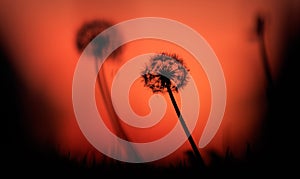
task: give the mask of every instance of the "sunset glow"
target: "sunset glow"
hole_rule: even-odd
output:
[[[130,66],[130,61],[138,60],[146,62],[154,53],[175,53],[185,62],[198,94],[186,95],[183,103],[182,97],[185,87],[174,93],[178,106],[186,112],[185,120],[191,125],[196,122],[191,134],[198,145],[207,124],[213,105],[224,105],[213,103],[213,93],[210,79],[207,68],[198,62],[206,59],[199,59],[187,49],[173,42],[151,38],[143,38],[127,42],[119,53],[104,60],[101,69],[97,70],[98,61],[103,59],[85,54],[76,47],[77,33],[84,23],[94,20],[106,20],[114,25],[129,20],[145,17],[158,17],[176,21],[189,27],[204,39],[215,54],[224,75],[225,84],[215,88],[222,89],[226,84],[226,97],[226,106],[218,129],[212,139],[199,150],[207,166],[213,165],[214,159],[212,155],[224,158],[230,149],[231,156],[240,161],[246,161],[248,146],[253,153],[261,153],[268,106],[266,91],[268,83],[262,61],[262,54],[258,37],[255,31],[257,15],[263,15],[265,22],[264,42],[272,77],[276,81],[281,71],[282,57],[284,53],[282,47],[287,37],[283,27],[289,16],[284,14],[300,4],[293,1],[246,1],[242,0],[222,1],[199,1],[195,0],[179,1],[140,1],[136,0],[122,1],[109,0],[89,1],[0,1],[0,19],[2,23],[0,33],[1,43],[9,57],[9,61],[21,79],[24,89],[20,89],[22,96],[22,114],[25,133],[37,147],[54,149],[59,156],[80,162],[87,157],[86,163],[113,163],[117,161],[98,150],[85,135],[77,119],[74,101],[74,80],[79,61],[83,59],[87,61],[87,74],[98,76],[100,81],[95,80],[93,94],[98,112],[105,125],[113,135],[126,141],[139,144],[155,142],[168,135],[179,122],[178,118],[167,93],[154,94],[150,89],[145,87],[140,74],[136,74],[139,78],[131,79],[117,75],[123,72],[142,71],[145,66],[138,62]],[[183,163],[190,165],[186,152],[192,150],[187,138],[179,147],[170,154],[148,164],[160,167],[177,166]],[[136,123],[147,127],[130,126],[130,119],[122,119],[129,115],[146,116],[151,114],[151,99],[157,110],[166,108],[161,119]],[[125,35],[120,28],[120,38],[129,36],[140,31],[168,31],[170,36],[178,36],[178,28],[160,29],[149,27],[132,26],[130,31],[126,30]],[[118,142],[95,136],[95,140],[99,138],[109,144],[105,150],[109,153],[119,153],[127,156],[126,149],[121,149]],[[129,92],[127,97],[120,93],[120,104],[116,104],[111,95],[128,88]],[[82,93],[82,101],[88,103],[90,94]],[[172,141],[179,140],[183,131],[173,136]],[[160,148],[169,148],[171,142],[162,144]],[[145,157],[141,151],[137,151],[135,155]],[[127,87],[127,80],[133,80],[131,86]],[[148,148],[149,153],[157,151],[153,148]],[[93,118],[92,113],[87,113],[87,118]],[[82,85],[80,90],[85,91],[86,87]],[[196,46],[195,41],[191,40],[191,45]],[[196,121],[192,121],[198,110]],[[112,89],[115,80],[118,85]],[[192,104],[182,104],[190,100]],[[134,113],[127,112],[130,107]],[[127,64],[127,69],[120,70]],[[199,101],[199,105],[192,102]],[[114,109],[117,105],[121,109]],[[216,69],[215,74],[219,73]]]

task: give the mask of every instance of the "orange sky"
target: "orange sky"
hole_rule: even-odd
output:
[[[135,18],[148,16],[169,18],[188,25],[204,37],[213,49],[219,60],[224,72],[227,90],[227,100],[225,114],[219,130],[211,142],[204,148],[200,150],[206,162],[211,162],[208,153],[212,150],[224,155],[227,147],[231,149],[234,156],[244,158],[247,143],[251,144],[254,150],[259,150],[258,144],[265,107],[265,80],[258,42],[255,35],[255,19],[258,12],[266,16],[266,43],[273,77],[276,78],[279,62],[277,56],[280,52],[280,47],[282,31],[280,27],[284,20],[283,12],[293,6],[293,1],[254,1],[238,0],[224,1],[220,0],[208,1],[187,0],[183,1],[176,0],[144,1],[135,0],[123,1],[108,0],[88,1],[32,1],[0,1],[1,34],[5,45],[12,58],[12,64],[16,67],[26,86],[28,114],[30,120],[28,124],[32,125],[31,132],[35,141],[42,145],[56,145],[63,154],[69,151],[76,158],[80,158],[91,151],[96,152],[83,136],[75,119],[72,103],[72,81],[75,68],[80,55],[75,44],[77,30],[84,22],[95,19],[108,19],[116,23]],[[163,41],[145,39],[126,44],[121,63],[112,68],[116,68],[132,58],[138,55],[160,51],[168,51],[175,52],[184,59],[191,70],[191,75],[195,78],[199,91],[201,102],[199,121],[193,134],[194,138],[198,142],[206,122],[210,106],[210,90],[208,82],[201,66],[197,66],[191,55],[179,47]],[[173,122],[166,121],[156,128],[146,129],[132,129],[129,125],[125,129],[132,140],[144,142],[157,139],[172,127]],[[149,111],[147,98],[151,95],[141,84],[135,83],[130,92],[130,101],[133,109],[139,114],[145,114]],[[182,160],[182,152],[190,147],[187,141],[183,146],[165,160],[161,160],[168,163]],[[165,96],[168,102],[167,119],[174,120],[176,116],[169,99]],[[39,99],[40,96],[52,107],[37,105],[33,99]],[[99,109],[103,107],[100,100]]]

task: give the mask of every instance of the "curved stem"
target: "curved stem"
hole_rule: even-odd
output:
[[[110,119],[114,128],[121,138],[127,141],[130,141],[129,138],[121,125],[120,120],[118,116],[113,108],[113,106],[112,102],[109,97],[110,97],[109,89],[107,87],[108,82],[107,81],[105,77],[107,77],[106,76],[103,70],[99,70],[101,71],[99,73],[102,75],[97,75],[97,80],[99,87],[102,98],[103,96],[104,103],[107,107],[108,112],[109,110],[110,115]],[[128,143],[127,149],[129,149],[134,152],[129,152],[135,154],[135,156],[134,156],[138,161],[140,157],[139,157],[137,152],[133,147],[133,146]],[[96,72],[98,72],[98,60],[96,60]]]
[[[265,21],[263,17],[259,16],[258,16],[256,20],[257,32],[256,32],[258,37],[262,59],[262,63],[266,78],[267,84],[267,92],[268,98],[270,98],[270,94],[274,88],[274,83],[272,78],[271,67],[269,63],[269,62],[266,49],[265,36]]]

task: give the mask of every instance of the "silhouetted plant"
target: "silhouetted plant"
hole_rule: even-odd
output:
[[[194,140],[187,127],[179,109],[173,94],[173,92],[178,92],[178,90],[183,88],[187,84],[188,80],[188,75],[189,69],[183,64],[183,60],[175,54],[160,53],[150,58],[150,62],[146,66],[141,75],[143,79],[145,87],[149,88],[155,93],[159,93],[159,92],[163,93],[168,92],[170,98],[177,115],[192,148],[195,156],[201,166],[204,166],[204,163],[199,151],[194,141]]]
[[[260,51],[261,53],[263,66],[267,82],[267,93],[268,93],[272,92],[273,86],[273,81],[270,66],[267,54],[265,40],[265,18],[260,15],[258,15],[256,19],[256,35],[257,35],[260,47]],[[268,95],[270,95],[269,93]]]
[[[108,86],[109,82],[108,81],[108,75],[111,75],[112,73],[106,74],[103,69],[98,72],[99,64],[104,62],[105,55],[110,52],[119,39],[117,38],[121,38],[120,34],[116,29],[111,29],[105,34],[100,34],[104,31],[114,25],[111,21],[102,19],[97,19],[84,23],[80,28],[77,33],[77,39],[76,43],[78,51],[81,52],[90,44],[91,49],[91,53],[95,58],[95,69],[98,74],[97,79],[99,90],[109,113],[110,115],[110,120],[116,132],[119,137],[125,140],[130,141],[130,140],[126,133],[121,125],[119,118],[114,110],[112,102],[110,98],[110,90]],[[118,58],[122,52],[122,46],[115,50],[107,57],[110,61],[112,59],[114,60]],[[139,154],[135,153],[137,158]]]

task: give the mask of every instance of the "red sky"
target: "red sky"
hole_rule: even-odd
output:
[[[236,0],[224,1],[220,0],[208,1],[187,0],[183,1],[176,0],[144,1],[133,0],[125,1],[106,0],[90,1],[31,1],[0,1],[1,35],[11,57],[12,63],[18,71],[25,85],[26,103],[29,127],[35,141],[41,145],[56,145],[63,156],[67,151],[75,158],[80,158],[91,151],[99,154],[88,142],[82,134],[75,119],[72,102],[72,81],[75,68],[80,56],[75,44],[77,31],[84,22],[96,19],[108,19],[116,23],[139,17],[161,17],[173,19],[189,26],[195,30],[205,38],[214,51],[222,67],[226,81],[227,93],[227,102],[223,120],[217,133],[210,143],[200,150],[206,162],[211,162],[208,153],[212,150],[224,155],[228,146],[235,157],[241,158],[245,156],[246,144],[250,143],[254,150],[259,150],[259,138],[262,131],[261,126],[264,116],[266,100],[265,93],[266,82],[263,69],[259,46],[255,33],[255,21],[258,14],[262,14],[266,19],[266,47],[270,62],[272,75],[276,79],[280,61],[277,57],[281,52],[280,48],[283,31],[282,25],[286,19],[284,14],[296,6],[294,1],[256,1]],[[147,53],[151,53],[163,50],[175,52],[185,60],[191,71],[191,75],[196,79],[201,101],[199,121],[193,134],[194,138],[198,142],[206,122],[210,108],[210,88],[202,67],[197,64],[187,52],[177,46],[161,41],[144,39],[126,44],[121,63],[110,68],[117,68],[135,56]],[[124,128],[132,140],[143,142],[155,140],[171,129],[174,121],[170,123],[166,119],[173,120],[177,118],[168,99],[165,95],[168,104],[167,115],[163,122],[157,128],[145,129],[133,129],[129,126]],[[133,109],[139,114],[143,115],[149,112],[147,99],[151,94],[137,81],[131,89],[129,98]],[[182,152],[190,147],[187,141],[183,146],[162,162],[173,163],[182,160]],[[41,98],[52,107],[36,102]],[[101,101],[98,101],[101,108]]]

